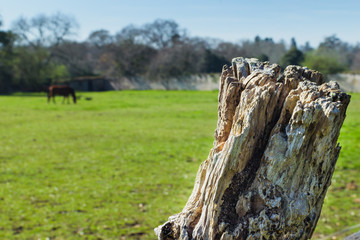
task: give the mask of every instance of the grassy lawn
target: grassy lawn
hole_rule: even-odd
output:
[[[57,104],[47,104],[44,94],[0,96],[0,239],[155,239],[153,228],[165,222],[169,216],[181,211],[191,192],[197,170],[201,162],[206,159],[212,144],[217,118],[217,92],[171,91],[117,91],[119,92],[82,93],[77,105],[69,104],[61,104],[61,98],[57,97]],[[360,209],[360,129],[360,94],[353,94],[346,121],[342,129],[339,141],[343,147],[316,232],[316,237],[330,234],[359,223]],[[85,97],[93,99],[88,102]]]

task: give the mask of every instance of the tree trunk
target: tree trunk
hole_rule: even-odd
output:
[[[358,233],[355,233],[345,238],[344,240],[360,240],[360,232],[356,232]]]
[[[326,192],[329,186],[340,149],[337,143],[339,132],[345,117],[346,109],[350,100],[350,96],[340,91],[336,82],[324,83],[323,76],[318,72],[297,66],[288,66],[280,77],[281,69],[279,65],[260,62],[256,59],[234,58],[231,67],[224,66],[220,79],[218,118],[214,144],[207,160],[200,165],[192,194],[182,212],[169,218],[168,222],[154,230],[159,239],[218,239],[222,240],[237,239],[309,239],[312,235],[319,217]]]

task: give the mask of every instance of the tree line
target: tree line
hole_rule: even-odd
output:
[[[192,37],[174,21],[159,19],[141,26],[128,25],[113,35],[104,29],[93,31],[85,41],[79,42],[70,39],[78,31],[78,25],[75,19],[62,13],[57,13],[53,15],[38,15],[30,19],[20,18],[14,22],[12,28],[6,31],[0,31],[0,92],[23,91],[38,91],[51,84],[69,80],[82,76],[100,76],[110,79],[117,79],[124,76],[129,77],[136,77],[140,76],[149,81],[160,81],[165,78],[197,74],[219,72],[224,64],[228,64],[233,57],[239,56],[256,58],[285,66],[293,64],[306,66],[326,74],[348,71],[360,72],[360,44],[352,45],[342,41],[334,35],[325,38],[317,48],[313,48],[307,43],[303,46],[298,47],[294,38],[288,47],[284,41],[275,42],[272,38],[262,38],[257,36],[252,40],[244,40],[237,43],[224,41],[219,39]]]

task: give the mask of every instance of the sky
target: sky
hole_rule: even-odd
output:
[[[351,44],[360,43],[360,0],[246,0],[125,0],[25,0],[0,0],[0,13],[3,23],[2,30],[11,29],[13,22],[21,16],[29,19],[40,14],[51,15],[59,12],[74,17],[79,25],[76,36],[72,40],[84,41],[92,31],[104,29],[114,34],[130,24],[137,26],[152,22],[157,19],[170,19],[175,21],[193,37],[207,37],[216,38],[236,43],[243,40],[254,39],[258,34],[261,38],[270,37],[277,41],[283,40],[288,44],[293,36],[299,45],[303,45],[308,40],[311,46],[316,47],[324,38],[335,34],[338,38]]]

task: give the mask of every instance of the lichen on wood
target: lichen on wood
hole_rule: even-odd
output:
[[[324,78],[320,72],[297,66],[288,66],[282,74],[279,65],[240,57],[232,59],[232,67],[224,66],[220,77],[218,119],[214,144],[207,159],[200,165],[192,194],[182,212],[170,217],[166,223],[156,228],[155,232],[159,239],[218,239],[222,240],[239,239],[310,239],[319,217],[326,192],[329,186],[340,149],[337,139],[344,119],[347,106],[350,100],[350,96],[340,91],[338,84],[334,82],[324,83]]]

